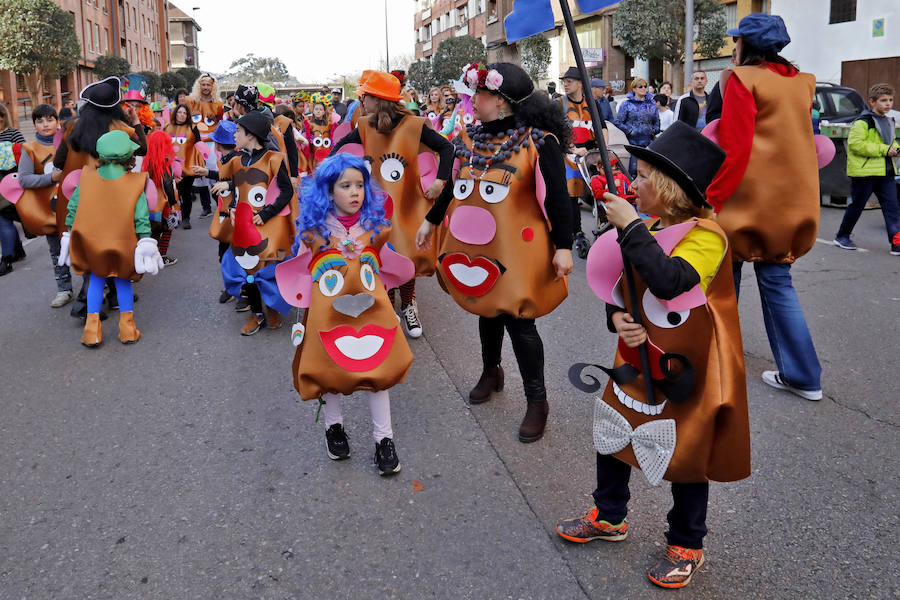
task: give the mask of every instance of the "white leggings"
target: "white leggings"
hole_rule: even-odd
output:
[[[391,422],[389,393],[386,389],[378,392],[364,391],[360,393],[368,398],[373,424],[373,435],[376,443],[386,437],[393,438]],[[341,408],[341,400],[344,396],[340,394],[327,393],[322,396],[325,403],[322,407],[324,414],[325,427],[328,428],[337,423],[343,424]]]

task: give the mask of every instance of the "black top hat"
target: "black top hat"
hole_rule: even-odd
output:
[[[567,78],[576,80],[581,81],[581,76],[579,71],[577,67],[573,66],[568,68],[566,72],[559,79],[567,79]]]
[[[118,105],[121,101],[121,83],[118,77],[111,76],[107,78],[90,84],[81,90],[80,95],[81,99],[95,106],[103,108],[110,108]]]
[[[633,156],[650,164],[676,181],[695,205],[702,208],[712,208],[705,200],[705,192],[724,161],[726,156],[724,150],[693,127],[681,121],[675,121],[667,130],[660,135],[647,147],[625,145],[626,150]]]
[[[272,123],[268,117],[262,112],[257,110],[253,110],[248,112],[237,121],[237,125],[242,127],[249,133],[259,139],[261,144],[264,145],[271,130]]]

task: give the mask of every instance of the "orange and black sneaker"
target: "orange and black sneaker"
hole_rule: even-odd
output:
[[[613,524],[603,520],[597,520],[599,510],[595,507],[582,517],[564,520],[556,524],[556,531],[561,537],[571,542],[584,543],[598,539],[609,541],[621,541],[626,539],[628,530],[627,520],[623,519],[619,524]]]
[[[649,580],[659,586],[672,589],[684,587],[689,584],[694,574],[705,562],[703,549],[691,549],[674,545],[667,545],[666,555],[648,571]]]

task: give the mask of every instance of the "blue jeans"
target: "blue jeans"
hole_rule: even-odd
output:
[[[853,230],[864,209],[869,197],[874,193],[880,202],[889,241],[900,231],[900,208],[898,208],[897,185],[893,175],[862,177],[851,177],[851,202],[847,207],[836,237],[849,237]]]
[[[821,369],[800,302],[792,283],[789,264],[753,262],[758,284],[765,326],[773,356],[783,381],[796,388],[807,391],[821,390]],[[744,263],[734,262],[733,271],[736,293],[740,292],[741,269]]]
[[[0,249],[3,257],[13,258],[15,250],[19,242],[18,232],[13,222],[0,214]]]

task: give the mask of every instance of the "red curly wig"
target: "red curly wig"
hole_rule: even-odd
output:
[[[175,154],[170,135],[162,131],[153,131],[147,138],[147,153],[142,162],[141,171],[148,172],[149,176],[157,186],[161,186],[163,177],[172,174],[172,165],[175,158]]]

